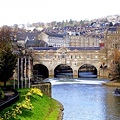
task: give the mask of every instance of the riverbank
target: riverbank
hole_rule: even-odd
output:
[[[63,118],[63,112],[64,108],[62,104],[61,103],[57,101],[58,106],[59,104],[59,110],[58,108],[59,113],[58,114],[57,120],[62,120]]]
[[[120,82],[116,81],[118,80],[112,80],[114,81],[110,81],[102,84],[104,85],[112,87],[120,87]]]
[[[30,120],[34,118],[34,120],[62,120],[63,112],[63,105],[59,102],[56,100],[52,98],[47,96],[48,95],[44,95],[41,97],[35,94],[34,94],[30,97],[30,101],[33,107],[33,109],[29,110],[28,109],[24,109],[22,110],[22,114],[17,114],[17,119],[24,120]],[[6,108],[0,112],[0,115],[1,117],[4,116],[5,113],[12,110],[16,104],[18,104],[22,102],[25,98],[26,92],[30,90],[28,89],[23,89],[19,90],[20,95],[20,99],[14,104],[9,107]],[[13,118],[11,118],[8,120],[13,120]]]

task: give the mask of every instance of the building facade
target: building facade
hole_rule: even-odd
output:
[[[62,34],[52,33],[46,32],[42,32],[42,34],[41,32],[39,36],[38,34],[38,39],[41,40],[45,41],[48,45],[48,46],[53,47],[63,47],[64,46],[69,47],[69,40],[66,34]]]
[[[86,35],[85,36],[81,35],[78,36],[74,35],[76,36],[71,35],[73,36],[69,36],[70,41],[69,46],[74,47],[99,47],[99,44],[101,39],[99,39],[99,38]]]
[[[99,67],[104,64],[105,65],[104,63],[106,63],[106,53],[99,48],[101,47],[87,47],[89,48],[81,47],[67,47],[62,47],[60,48],[45,48],[47,49],[41,48],[33,48],[33,52],[32,57],[34,58],[33,62],[33,66],[37,64],[41,64],[44,65],[47,69],[49,73],[49,77],[54,77],[54,71],[57,66],[61,64],[67,65],[71,67],[73,72],[73,76],[74,78],[78,78],[78,71],[81,66],[85,64],[89,64],[94,66],[97,70],[97,76],[108,76],[108,69],[104,69],[104,71]]]

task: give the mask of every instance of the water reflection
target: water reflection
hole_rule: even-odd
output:
[[[98,75],[94,74],[94,72],[79,72],[79,76],[82,78],[97,78],[97,76]]]
[[[78,82],[76,79],[72,81],[72,80],[68,82],[61,80],[63,81],[58,81],[57,79],[52,80],[54,81],[53,83],[51,78],[52,86],[52,97],[56,99],[62,103],[64,107],[64,113],[63,120],[120,120],[120,114],[119,116],[120,106],[120,97],[112,95],[114,94],[112,93],[114,88],[110,87],[103,86],[101,85],[101,81],[103,82],[103,80],[101,80],[96,79],[97,82],[96,83],[98,84],[92,84],[96,81],[94,80],[94,82],[90,80],[86,80],[85,84],[81,79],[82,82]],[[91,84],[88,84],[89,83]]]

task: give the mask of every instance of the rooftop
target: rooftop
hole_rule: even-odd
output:
[[[68,49],[73,50],[100,50],[100,47],[67,47]],[[35,50],[39,51],[46,50],[57,50],[61,48],[59,47],[32,47],[34,51]]]

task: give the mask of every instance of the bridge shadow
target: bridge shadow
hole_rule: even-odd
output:
[[[85,64],[81,66],[78,71],[78,78],[97,78],[97,70],[93,65],[89,64]]]
[[[73,78],[73,71],[71,67],[65,64],[61,64],[57,66],[54,70],[54,77],[57,78]]]

